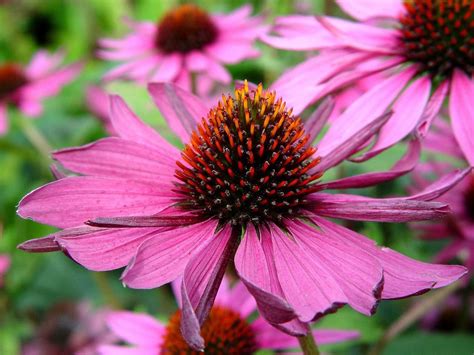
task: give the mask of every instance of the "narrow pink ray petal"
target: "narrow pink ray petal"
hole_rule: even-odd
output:
[[[449,105],[449,110],[451,117],[451,122],[454,134],[466,158],[471,165],[474,165],[474,108],[473,104],[474,90],[474,83],[466,74],[456,69],[454,73],[451,85],[451,93]]]
[[[255,298],[260,312],[266,319],[272,323],[282,323],[287,322],[296,317],[294,312],[283,296],[279,282],[277,278],[272,256],[269,251],[264,250],[254,227],[250,224],[247,229],[235,256],[235,263],[236,269],[241,279]],[[260,232],[262,236],[269,233],[266,229]],[[266,238],[270,237],[268,234]]]
[[[54,54],[50,54],[46,51],[40,49],[33,57],[28,65],[25,69],[26,76],[31,79],[37,79],[42,77],[53,71],[56,67],[57,68],[64,58],[64,54],[60,51]]]
[[[246,59],[256,57],[261,53],[253,47],[251,43],[242,42],[234,40],[230,41],[220,41],[207,47],[206,51],[209,55],[223,63],[228,64],[235,64],[240,62]]]
[[[214,236],[214,232],[216,225],[216,221],[207,221],[202,223],[175,229],[164,232],[154,238],[149,239],[140,245],[135,256],[122,275],[122,281],[128,286],[134,288],[155,288],[175,280],[178,276],[182,275],[186,266],[193,254],[197,252]]]
[[[99,355],[156,355],[159,350],[155,347],[142,347],[144,346],[136,347],[129,347],[113,345],[100,345],[97,350]]]
[[[359,196],[346,195],[342,196],[320,193],[310,195],[311,207],[308,207],[308,211],[315,215],[352,220],[368,221],[391,222],[399,223],[440,218],[445,216],[450,212],[449,208],[446,204],[438,202],[430,202],[410,200],[399,198],[386,199],[362,198]]]
[[[380,297],[383,285],[383,270],[381,265],[375,257],[356,244],[345,241],[338,235],[334,233],[320,233],[312,226],[307,225],[301,222],[288,222],[289,229],[294,236],[301,244],[307,253],[324,265],[330,270],[332,277],[337,281],[340,288],[344,293],[351,307],[358,311],[367,315],[374,314]]]
[[[257,305],[255,300],[249,292],[246,287],[242,282],[238,282],[233,288],[229,290],[226,300],[225,305],[240,314],[244,318],[248,317],[257,309]],[[221,304],[220,298],[220,290],[215,302]]]
[[[323,263],[313,254],[309,255],[302,250],[306,249],[299,243],[297,239],[293,240],[276,226],[271,229],[271,240],[273,248],[273,255],[278,277],[285,297],[297,314],[300,321],[304,322],[308,322],[325,314],[333,311],[347,302],[347,299],[337,282]]]
[[[148,85],[148,89],[155,103],[163,116],[167,121],[170,127],[184,143],[188,143],[192,132],[203,117],[207,115],[209,108],[199,98],[171,83],[153,83]]]
[[[8,129],[7,107],[6,103],[2,102],[0,102],[0,136],[6,133]]]
[[[174,147],[164,139],[154,130],[141,121],[130,109],[120,96],[112,95],[110,98],[110,116],[114,129],[121,138],[139,143],[156,147],[160,150],[165,150],[172,159],[178,160],[180,156],[180,153],[178,149]]]
[[[445,99],[448,92],[448,82],[444,80],[439,86],[432,95],[426,107],[422,117],[416,129],[417,135],[421,137],[425,137],[428,131],[431,126],[433,121],[438,115],[440,111]]]
[[[125,311],[116,311],[108,314],[106,318],[107,326],[118,336],[125,341],[135,345],[140,345],[159,348],[162,342],[162,337],[165,331],[165,326],[152,317],[146,314],[141,314]]]
[[[410,67],[375,86],[363,95],[350,106],[346,110],[342,115],[335,119],[332,125],[319,144],[319,148],[318,154],[323,157],[330,154],[338,145],[352,137],[354,133],[379,117],[385,112],[396,97],[415,73],[415,69]]]
[[[371,172],[340,179],[319,184],[322,189],[338,189],[359,188],[363,188],[376,185],[380,183],[392,180],[404,175],[413,170],[419,161],[421,150],[421,146],[418,139],[414,139],[410,143],[405,156],[396,163],[389,171],[381,172]]]
[[[38,252],[48,252],[59,251],[62,249],[59,245],[55,240],[54,235],[50,235],[45,237],[28,240],[18,245],[17,248],[24,251],[33,253]]]
[[[363,157],[359,157],[359,161],[369,159],[382,152],[399,141],[412,132],[420,121],[427,105],[431,90],[431,79],[425,76],[418,79],[411,83],[408,88],[404,91],[396,101],[392,108],[394,113],[390,119],[380,131],[376,144],[367,152],[363,154]]]
[[[153,82],[164,82],[173,81],[178,75],[184,64],[183,56],[180,54],[174,54],[168,55],[163,57],[159,66],[155,73],[151,76],[150,81]]]
[[[304,123],[305,127],[306,133],[310,135],[310,141],[314,141],[314,140],[318,135],[321,131],[327,122],[332,113],[335,106],[335,101],[331,97],[327,97],[318,107],[308,118]]]
[[[406,11],[403,5],[403,0],[386,0],[382,1],[378,0],[359,0],[355,1],[351,0],[335,0],[343,10],[354,18],[364,22],[372,18],[383,17],[399,18]]]
[[[138,215],[150,215],[155,214],[174,203],[171,190],[172,185],[163,183],[159,185],[130,180],[99,177],[88,177],[82,176],[59,180],[45,185],[31,192],[20,201],[17,213],[24,218],[30,218],[41,223],[49,224],[61,228],[77,226],[88,220],[100,217],[111,217],[125,215],[129,216]]]
[[[204,340],[200,334],[200,327],[206,319],[213,304],[226,269],[233,257],[237,248],[240,237],[240,230],[235,229],[231,226],[227,225],[218,233],[198,252],[191,258],[184,271],[182,286],[181,290],[182,298],[182,305],[181,330],[183,337],[190,346],[196,350],[204,350]]]
[[[80,174],[131,179],[139,179],[154,181],[161,179],[167,181],[171,180],[174,174],[177,162],[162,149],[149,149],[151,147],[118,138],[105,138],[84,146],[64,149],[52,153],[54,159],[61,163],[63,167],[69,170]]]

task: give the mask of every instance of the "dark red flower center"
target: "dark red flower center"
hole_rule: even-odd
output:
[[[204,354],[215,355],[227,354],[244,355],[256,353],[257,347],[254,332],[245,320],[243,320],[239,314],[232,310],[224,307],[217,306],[212,308],[208,317],[201,329],[201,335],[205,342],[205,349]],[[181,334],[180,328],[181,312],[177,311],[170,319],[163,339],[161,354],[193,354],[198,355],[203,353],[190,349]]]
[[[212,20],[207,13],[195,5],[187,4],[179,7],[165,15],[158,25],[158,31],[156,39],[156,45],[162,51],[168,53],[176,52],[185,53],[201,49],[207,45],[213,43],[216,39],[218,35],[218,30]]]
[[[15,64],[7,63],[0,66],[0,100],[7,98],[11,94],[17,89],[26,83],[27,79],[21,67]]]
[[[473,221],[474,221],[474,175],[471,175],[469,185],[466,191],[464,196],[464,200],[465,210],[468,217]]]
[[[183,150],[175,175],[180,180],[177,191],[183,196],[178,203],[182,208],[193,211],[202,216],[218,218],[222,223],[231,223],[235,225],[244,225],[249,222],[257,224],[267,221],[279,222],[285,216],[294,215],[305,201],[305,196],[317,189],[315,182],[321,175],[310,172],[318,163],[320,158],[314,158],[315,148],[309,145],[309,136],[305,132],[301,119],[292,115],[292,110],[287,110],[281,98],[276,98],[275,92],[263,91],[260,84],[257,89],[250,91],[246,85],[235,91],[235,97],[224,96],[202,121]]]
[[[446,77],[450,75],[455,68],[462,70],[469,75],[473,74],[474,66],[474,2],[470,0],[411,0],[404,3],[407,13],[400,18],[401,25],[402,40],[407,58],[420,64],[422,70],[430,73],[434,76]]]

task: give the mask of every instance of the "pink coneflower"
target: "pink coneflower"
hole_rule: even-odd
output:
[[[116,340],[116,337],[109,333],[106,326],[106,315],[110,312],[105,310],[93,310],[89,304],[85,303],[65,303],[57,303],[45,314],[37,319],[38,323],[32,340],[23,345],[21,355],[28,355],[95,355],[97,346],[104,343],[110,343]]]
[[[466,176],[453,188],[440,197],[439,200],[448,203],[454,213],[448,217],[436,222],[416,225],[422,232],[421,236],[425,239],[448,239],[452,241],[434,258],[438,262],[447,262],[453,259],[460,259],[469,270],[471,275],[474,270],[474,173],[472,172]],[[434,124],[434,128],[427,137],[427,148],[450,157],[450,162],[431,160],[418,167],[415,171],[415,189],[421,190],[431,183],[434,175],[438,178],[447,171],[452,170],[455,165],[466,164],[462,157],[451,130],[445,121],[439,118]]]
[[[9,256],[4,254],[0,254],[0,287],[3,287],[4,281],[4,276],[5,274],[8,270],[10,266],[11,261]]]
[[[235,96],[223,95],[221,101],[209,110],[198,98],[171,84],[149,84],[153,98],[172,129],[186,145],[181,152],[135,116],[119,97],[111,97],[111,120],[118,137],[104,139],[88,145],[54,152],[54,158],[65,168],[82,176],[64,178],[39,188],[20,201],[18,212],[20,216],[64,229],[47,237],[26,241],[19,248],[36,252],[62,250],[79,263],[92,270],[103,271],[128,266],[121,277],[124,284],[136,288],[160,287],[182,275],[182,331],[187,342],[195,349],[202,349],[205,343],[199,334],[199,327],[206,319],[227,265],[233,258],[239,276],[256,299],[260,313],[267,321],[293,335],[307,334],[306,323],[333,311],[347,303],[364,314],[373,314],[380,299],[405,297],[449,284],[466,273],[464,267],[427,264],[410,259],[387,248],[379,248],[371,240],[324,218],[331,217],[350,220],[400,222],[430,219],[446,215],[449,211],[445,204],[429,201],[461,178],[465,172],[456,174],[412,198],[377,199],[347,194],[330,194],[323,190],[365,187],[399,176],[413,168],[419,149],[414,149],[389,172],[369,173],[327,182],[320,181],[322,174],[356,152],[358,147],[377,131],[388,117],[384,115],[364,126],[348,124],[333,140],[321,139],[317,152],[310,142],[318,133],[327,114],[313,116],[305,129],[302,120],[285,107],[285,103],[272,92],[257,88],[249,90],[247,85],[235,90]],[[326,134],[333,136],[333,126]]]
[[[222,64],[233,64],[238,63],[245,59],[256,57],[260,54],[254,47],[255,39],[267,31],[267,26],[262,25],[262,19],[258,17],[250,17],[252,7],[245,6],[229,14],[210,14],[193,4],[186,4],[178,7],[165,14],[163,18],[156,24],[150,22],[130,23],[133,33],[122,39],[104,39],[99,42],[102,47],[98,54],[102,59],[125,62],[107,73],[105,79],[125,78],[141,82],[174,82],[185,88],[190,90],[193,85],[191,75],[196,75],[196,90],[205,93],[214,81],[226,84],[230,83],[232,77]]]
[[[278,48],[293,50],[322,50],[320,54],[311,58],[288,72],[274,84],[274,88],[293,105],[297,113],[329,92],[333,92],[375,73],[382,73],[377,83],[348,109],[346,115],[341,115],[339,124],[343,127],[348,119],[353,119],[353,113],[362,109],[375,110],[381,113],[391,106],[394,113],[381,132],[377,143],[363,158],[369,158],[404,138],[428,115],[433,115],[445,98],[449,96],[449,107],[452,125],[456,139],[469,163],[474,164],[474,111],[471,106],[474,95],[474,85],[472,78],[474,67],[474,1],[415,0],[411,1],[395,0],[386,1],[372,0],[360,1],[338,0],[339,5],[359,22],[329,17],[292,16],[277,19],[274,31],[279,37],[268,36],[263,38],[265,42]],[[356,119],[368,122],[362,113]],[[302,90],[308,95],[299,95]]]
[[[284,350],[298,347],[298,342],[296,338],[283,333],[271,326],[261,317],[251,320],[251,316],[257,309],[255,301],[241,282],[231,288],[226,278],[224,278],[216,297],[215,303],[209,315],[202,328],[202,335],[205,342],[207,354],[252,354],[260,350]],[[122,353],[127,349],[132,349],[143,355],[163,353],[178,354],[178,353],[195,354],[186,343],[180,333],[180,327],[181,311],[179,310],[170,317],[168,324],[164,324],[149,315],[130,312],[111,312],[107,318],[107,324],[114,334],[134,346],[133,348],[113,345],[103,345],[98,348],[100,355],[112,355]],[[316,341],[320,344],[335,343],[358,338],[359,334],[355,331],[318,329],[313,331]],[[174,289],[177,302],[180,303],[181,297],[179,289],[180,283],[173,282]]]
[[[8,127],[7,114],[7,105],[11,104],[19,108],[22,113],[29,117],[36,117],[42,113],[42,100],[47,97],[56,95],[62,87],[75,78],[78,74],[81,68],[81,64],[74,64],[64,68],[57,68],[64,57],[60,54],[51,55],[44,51],[38,51],[29,64],[25,67],[15,63],[0,63],[0,134],[6,133]]]

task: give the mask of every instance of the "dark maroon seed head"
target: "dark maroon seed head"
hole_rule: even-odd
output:
[[[19,88],[27,82],[27,79],[21,67],[15,64],[7,63],[0,66],[0,100],[7,98],[9,96],[15,92],[15,90]]]

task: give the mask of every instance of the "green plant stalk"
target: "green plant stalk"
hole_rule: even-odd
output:
[[[319,355],[320,353],[314,338],[313,333],[310,327],[308,325],[308,334],[305,336],[297,337],[301,348],[303,352],[303,354],[308,355]]]

